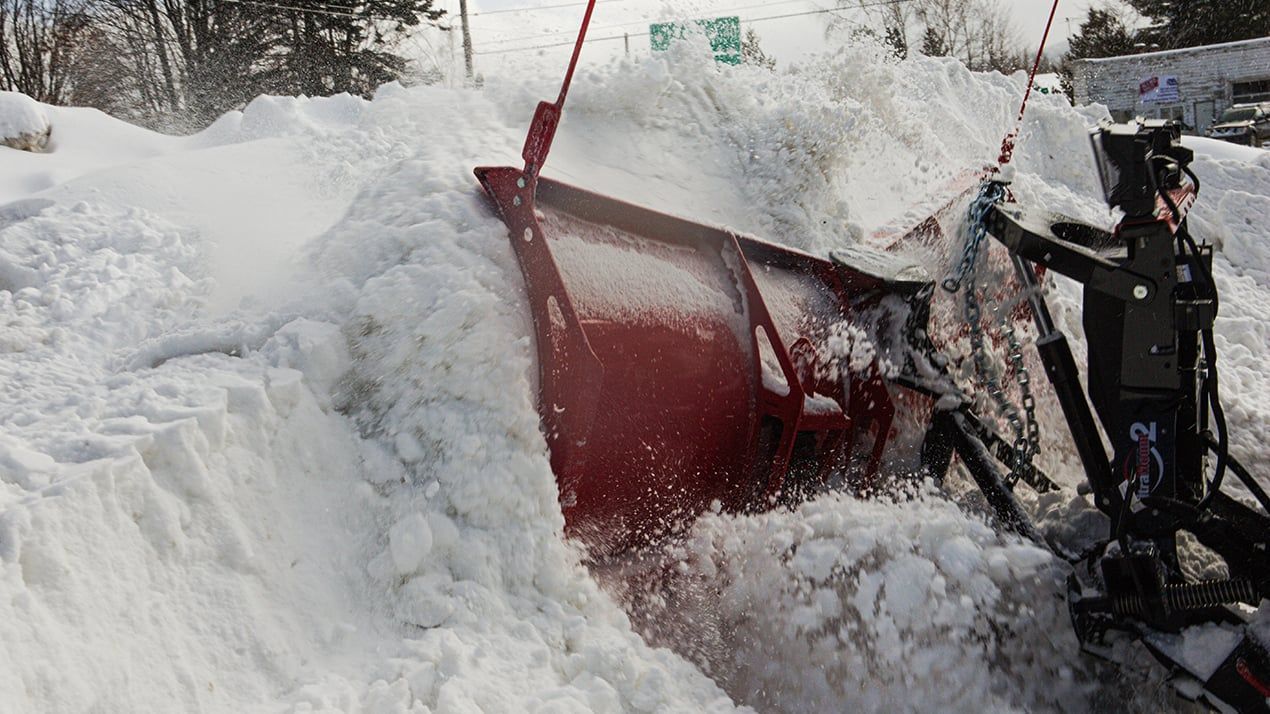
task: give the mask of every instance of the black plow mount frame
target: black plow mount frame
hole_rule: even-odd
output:
[[[1181,145],[1178,123],[1141,120],[1127,124],[1105,124],[1091,134],[1107,202],[1125,214],[1111,233],[1060,215],[1039,213],[998,202],[987,216],[987,232],[1007,248],[1017,277],[1025,291],[1038,335],[1036,348],[1074,441],[1094,503],[1111,521],[1106,538],[1084,554],[1058,553],[1075,565],[1068,584],[1069,607],[1077,635],[1087,651],[1109,657],[1113,638],[1135,637],[1172,672],[1179,693],[1225,711],[1270,712],[1270,657],[1248,624],[1255,607],[1270,594],[1270,500],[1249,471],[1227,453],[1226,425],[1218,394],[1217,359],[1212,332],[1219,299],[1211,270],[1211,246],[1198,246],[1187,230],[1186,214],[1198,194],[1199,180],[1188,167],[1194,154]],[[1044,543],[1013,493],[1016,479],[1041,492],[1054,485],[1035,469],[1009,477],[998,464],[1011,464],[1012,447],[975,416],[965,398],[934,416],[922,448],[923,469],[938,481],[947,472],[953,452],[958,454],[1001,522],[1025,536]],[[1055,327],[1037,279],[1036,264],[1083,284],[1083,323],[1088,343],[1088,399],[1066,336]],[[1185,574],[1177,545],[1182,530],[1226,561],[1227,578],[1199,582]],[[1183,650],[1185,637],[1200,627],[1208,641],[1222,644],[1201,659]],[[1261,509],[1221,491],[1225,473],[1234,473]],[[900,385],[932,395],[929,383],[901,376]]]

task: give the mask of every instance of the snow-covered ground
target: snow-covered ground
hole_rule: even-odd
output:
[[[535,101],[554,95],[558,75],[545,73],[522,84],[489,76],[483,90],[383,87],[373,100],[261,98],[194,137],[160,137],[86,109],[39,107],[53,129],[49,154],[0,149],[0,641],[0,709],[18,711],[312,711],[417,712],[838,710],[1084,710],[1128,687],[1079,655],[1067,625],[1058,567],[1044,551],[992,531],[974,514],[931,492],[895,501],[828,496],[789,513],[704,519],[680,550],[677,587],[641,598],[625,591],[622,578],[588,573],[564,528],[531,391],[534,352],[521,279],[502,224],[481,199],[471,167],[515,162]],[[972,74],[950,60],[892,61],[857,47],[781,73],[723,67],[692,53],[580,69],[546,174],[664,210],[733,227],[818,253],[908,224],[935,206],[950,180],[993,159],[1015,113],[1025,79]],[[1218,336],[1233,452],[1266,478],[1258,445],[1270,442],[1270,373],[1263,364],[1270,337],[1270,155],[1195,141],[1203,189],[1194,232],[1217,243],[1216,274],[1224,289]],[[1018,199],[1108,224],[1084,130],[1099,118],[1035,96],[1017,157]],[[1079,477],[1055,403],[1043,397],[1044,467],[1071,487]],[[1032,505],[1051,528],[1062,514],[1090,515],[1072,488]],[[1080,335],[1077,288],[1051,285],[1056,320]],[[1144,711],[1173,704],[1163,691],[1137,698]]]

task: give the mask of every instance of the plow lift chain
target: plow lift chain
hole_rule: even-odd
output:
[[[1128,124],[1104,124],[1090,135],[1107,203],[1125,214],[1111,233],[1060,215],[1030,211],[1005,203],[1006,181],[990,178],[971,205],[967,239],[955,273],[942,284],[949,291],[962,290],[977,374],[1016,435],[1009,447],[972,413],[969,399],[941,400],[921,449],[924,470],[939,479],[955,451],[1000,519],[1018,532],[1043,543],[1012,490],[1019,477],[1037,481],[1029,466],[1036,449],[1034,408],[1017,336],[1006,330],[1010,362],[1019,378],[1027,424],[1020,424],[1017,408],[1008,406],[986,357],[974,271],[988,234],[1006,247],[1037,330],[1036,347],[1074,442],[1096,507],[1110,519],[1108,537],[1078,557],[1049,546],[1075,566],[1068,582],[1068,605],[1078,638],[1088,652],[1114,660],[1128,653],[1117,641],[1136,640],[1170,670],[1178,693],[1222,711],[1270,712],[1270,618],[1253,610],[1270,595],[1270,496],[1228,452],[1228,435],[1218,389],[1217,355],[1212,330],[1219,305],[1211,270],[1212,247],[1198,246],[1187,230],[1186,215],[1199,192],[1199,180],[1188,167],[1194,153],[1181,145],[1178,122],[1137,120]],[[1087,396],[1065,335],[1054,326],[1033,265],[1040,265],[1084,285],[1083,318],[1088,347]],[[1182,530],[1225,561],[1228,577],[1198,582],[1184,572],[1178,536]],[[1238,477],[1260,509],[1221,491],[1227,471]],[[1012,472],[1007,479],[991,461],[993,455]],[[1103,433],[1113,450],[1108,458]]]
[[[954,275],[944,280],[941,287],[952,293],[963,291],[963,312],[968,326],[975,377],[982,382],[998,413],[1006,421],[1014,436],[1012,450],[1004,461],[1010,470],[1005,483],[1012,489],[1020,479],[1034,483],[1032,460],[1039,450],[1039,429],[1035,416],[1035,400],[1031,393],[1029,373],[1023,361],[1022,345],[1007,313],[1001,315],[1001,331],[1007,342],[1009,363],[1019,390],[1021,408],[1010,401],[1000,380],[998,366],[990,362],[982,321],[982,309],[979,301],[977,279],[979,257],[983,243],[987,237],[987,217],[994,206],[1006,198],[1006,184],[1000,181],[985,181],[970,205],[965,223],[965,237],[961,257]]]

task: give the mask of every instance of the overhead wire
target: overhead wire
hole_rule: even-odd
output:
[[[227,3],[249,5],[285,11],[369,20],[375,20],[389,22],[404,22],[403,18],[374,15],[363,13],[334,9],[323,9],[337,7],[328,4],[317,3],[323,7],[307,7],[267,2],[260,0],[219,0]],[[424,19],[422,22],[446,29],[434,21]]]
[[[587,2],[572,2],[559,4],[542,6],[526,6],[515,8],[507,8],[503,9],[482,11],[468,14],[469,18],[473,17],[489,15],[513,13],[520,13],[583,6],[587,5]],[[625,2],[630,0],[596,0],[596,4],[601,4],[619,2]]]
[[[826,14],[836,14],[848,9],[864,8],[901,3],[912,2],[916,0],[883,0],[885,1],[854,5],[850,8],[823,8],[814,10],[744,19],[745,23],[753,23],[806,16]],[[524,51],[532,51],[564,46],[573,46],[574,42],[570,41],[535,45],[531,46],[473,52],[474,55],[490,55]],[[649,31],[585,39],[586,43],[618,40],[633,37],[649,36]],[[698,18],[682,22],[694,22],[704,18]],[[728,11],[722,7],[719,11]]]
[[[725,8],[720,11],[735,12],[743,10],[798,3],[807,3],[821,7],[813,0],[777,0],[776,2],[760,3],[736,7]],[[601,25],[591,29],[600,30],[613,29],[647,24],[656,20],[653,18],[642,18],[637,20]],[[512,37],[493,40],[482,42],[484,46],[526,41],[525,40],[530,38],[520,37]],[[563,35],[573,36],[577,32],[571,29],[544,33],[534,37],[543,39]]]

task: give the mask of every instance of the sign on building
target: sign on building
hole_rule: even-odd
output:
[[[717,18],[692,21],[698,31],[705,35],[709,42],[716,61],[737,66],[741,61],[741,33],[739,16]],[[651,49],[656,52],[668,50],[673,41],[684,38],[690,28],[688,23],[673,22],[652,24],[649,29]]]
[[[1139,84],[1139,102],[1143,104],[1167,104],[1180,102],[1180,90],[1177,77],[1173,75],[1154,75],[1142,79]]]

